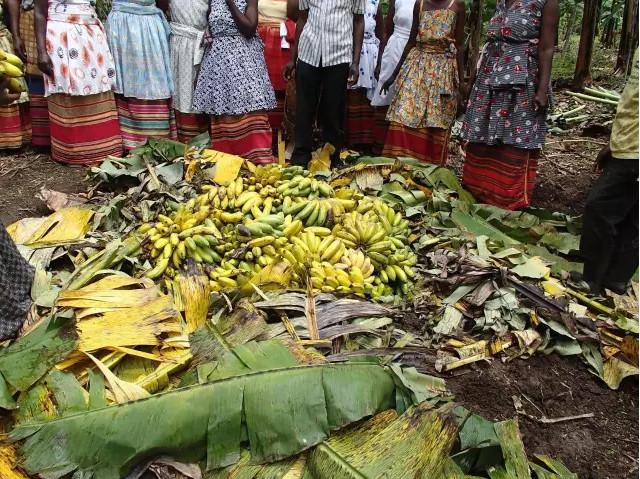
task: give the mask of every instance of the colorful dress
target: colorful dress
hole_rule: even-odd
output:
[[[145,142],[148,137],[176,138],[175,122],[171,106],[171,98],[174,92],[169,45],[170,27],[163,13],[156,5],[155,0],[114,0],[106,25],[108,40],[115,61],[117,76],[114,90],[117,95],[119,114],[125,149],[132,149]]]
[[[17,149],[31,142],[31,124],[28,95],[24,92],[17,101],[10,105],[0,106],[0,149]],[[2,4],[0,4],[0,48],[9,53],[14,53],[13,40],[10,32],[4,23],[3,16]]]
[[[534,185],[540,148],[544,145],[546,131],[545,112],[534,111],[533,101],[538,85],[538,62],[537,53],[542,20],[542,13],[546,0],[517,0],[508,8],[504,0],[499,0],[496,12],[488,27],[488,41],[483,52],[476,79],[471,93],[462,131],[463,137],[467,142],[463,181],[466,187],[481,201],[511,209],[523,207],[529,204]]]
[[[257,36],[247,38],[241,33],[232,17],[225,0],[211,0],[209,20],[209,29],[212,37],[212,41],[205,54],[194,95],[194,108],[211,115],[212,148],[239,155],[258,163],[273,162],[273,156],[271,152],[272,134],[266,111],[276,108],[275,94],[270,82],[265,61],[262,40]],[[246,0],[235,0],[237,7],[242,11],[246,10]]]
[[[374,142],[374,110],[370,103],[376,87],[376,81],[374,73],[377,63],[380,42],[376,35],[376,22],[379,0],[366,0],[364,18],[365,24],[363,41],[359,67],[359,75],[357,84],[352,87],[347,96],[347,113],[346,124],[347,142],[352,145],[368,145]]]
[[[287,86],[287,82],[284,77],[284,69],[290,58],[291,45],[295,40],[295,23],[287,18],[287,0],[259,0],[258,5],[259,14],[257,31],[264,45],[264,55],[270,80],[275,92],[277,104],[276,109],[269,111],[269,121],[275,132],[282,127],[284,119],[284,108]]]
[[[115,71],[104,28],[89,0],[49,0],[46,39],[46,49],[53,66],[53,77],[45,76],[45,94],[47,98],[51,133],[52,156],[54,160],[71,164],[88,164],[98,162],[110,155],[120,155],[122,151],[122,139],[119,131],[116,106],[112,90],[115,79]]]
[[[194,90],[204,50],[202,43],[207,25],[208,0],[171,0],[170,6],[172,22],[170,44],[172,73],[175,86],[173,98],[173,107],[175,112],[178,140],[185,143],[199,134],[208,131],[209,123],[207,116],[194,111],[192,107]]]
[[[453,4],[453,0],[446,9],[430,10],[422,11],[421,4],[420,22],[415,47],[409,52],[396,81],[397,92],[390,105],[387,117],[390,125],[385,141],[384,154],[390,156],[403,156],[412,157],[426,162],[444,165],[447,159],[449,131],[455,119],[457,107],[458,83],[458,76],[454,35],[457,13],[450,9]]]

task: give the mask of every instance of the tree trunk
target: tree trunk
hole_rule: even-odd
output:
[[[621,73],[625,75],[629,74],[631,69],[634,52],[638,45],[638,0],[625,0],[624,14],[619,47],[615,71],[617,73]]]
[[[578,6],[574,1],[572,5],[572,10],[568,19],[562,43],[561,51],[564,52],[569,48],[570,44],[571,37],[574,31],[578,12]]]
[[[485,0],[473,0],[472,3],[468,21],[470,26],[469,37],[469,42],[467,50],[467,63],[466,67],[469,74],[475,69],[479,58],[481,45],[482,29],[483,25],[482,22]]]
[[[585,84],[591,82],[591,63],[596,32],[596,28],[599,18],[600,8],[602,0],[584,0],[584,5],[580,41],[573,83],[574,88],[583,88]]]

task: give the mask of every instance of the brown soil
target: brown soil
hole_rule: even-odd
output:
[[[638,377],[626,378],[618,391],[611,390],[596,377],[589,373],[586,366],[576,357],[551,356],[535,356],[526,360],[519,359],[507,364],[495,360],[446,378],[447,385],[454,394],[457,401],[470,410],[492,420],[504,420],[516,416],[512,395],[525,395],[535,406],[522,397],[526,412],[537,417],[542,416],[537,406],[547,418],[555,418],[593,413],[593,418],[568,421],[554,424],[543,424],[519,415],[519,424],[527,452],[531,456],[535,454],[546,454],[562,461],[582,479],[620,479],[638,477]]]
[[[86,173],[86,168],[74,168],[53,162],[47,154],[40,153],[33,149],[25,149],[15,153],[9,153],[5,151],[0,151],[0,223],[8,224],[24,217],[37,216],[42,216],[50,213],[43,201],[35,197],[42,187],[67,193],[73,193],[84,192],[87,187],[83,179]]]

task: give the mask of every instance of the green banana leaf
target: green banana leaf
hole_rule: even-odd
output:
[[[5,385],[9,387],[11,391],[25,391],[46,374],[53,366],[61,361],[76,348],[77,337],[72,322],[68,318],[54,317],[46,320],[32,331],[5,348],[0,349],[0,373],[4,379]],[[7,388],[5,387],[5,394],[0,394],[5,404],[7,401]],[[0,392],[4,389],[0,386]]]
[[[67,416],[45,422],[20,425],[9,435],[13,441],[26,440],[20,449],[21,466],[31,474],[38,474],[47,479],[56,479],[74,471],[80,478],[116,479],[124,475],[139,462],[151,456],[164,453],[184,462],[195,462],[206,458],[207,470],[228,466],[240,460],[241,442],[246,437],[253,462],[271,462],[291,456],[325,440],[331,431],[395,406],[396,389],[391,374],[378,365],[367,363],[353,363],[305,366],[293,365],[261,371],[251,370],[251,364],[257,364],[280,347],[279,361],[291,364],[292,357],[287,357],[282,352],[285,346],[275,341],[248,344],[229,352],[234,356],[221,359],[228,365],[216,368],[215,381],[158,394],[149,398]],[[238,375],[229,377],[232,370]]]
[[[482,218],[477,216],[473,216],[458,209],[454,209],[451,213],[451,220],[462,230],[477,236],[481,235],[486,236],[492,240],[502,242],[505,246],[509,246],[519,244],[519,241],[516,240],[505,234],[497,228]]]

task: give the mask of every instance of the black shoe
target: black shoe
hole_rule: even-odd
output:
[[[627,284],[622,282],[617,282],[614,281],[610,282],[606,282],[604,287],[609,290],[615,293],[615,294],[622,295],[626,294],[627,288]]]

